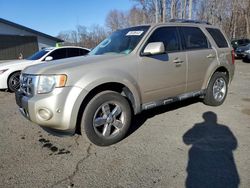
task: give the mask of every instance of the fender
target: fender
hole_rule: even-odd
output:
[[[82,77],[75,85],[79,87],[83,88],[89,92],[98,86],[103,85],[101,84],[109,83],[113,82],[122,84],[128,88],[133,95],[135,102],[135,113],[140,113],[141,95],[140,90],[134,75],[127,73],[117,69],[110,69],[108,70],[100,70],[94,71]]]
[[[78,96],[76,101],[74,101],[73,111],[72,116],[70,122],[70,127],[72,128],[76,125],[78,112],[79,112],[81,105],[83,101],[90,91],[103,84],[110,83],[118,83],[123,85],[127,87],[133,95],[134,100],[135,104],[134,109],[134,114],[137,114],[141,112],[141,95],[139,87],[135,79],[130,75],[124,72],[113,69],[111,72],[111,70],[107,71],[97,71],[87,74],[80,79],[75,85],[75,87],[78,87],[82,89],[82,90]]]
[[[211,78],[216,71],[217,70],[222,68],[226,70],[227,70],[227,71],[229,75],[229,83],[231,79],[232,81],[233,74],[232,76],[232,71],[230,71],[229,66],[225,66],[225,64],[221,65],[217,64],[216,66],[213,62],[208,69],[205,76],[202,86],[202,89],[206,89],[207,88]]]

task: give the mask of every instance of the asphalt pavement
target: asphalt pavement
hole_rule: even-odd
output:
[[[44,130],[40,127],[28,121],[21,116],[15,103],[14,94],[2,91],[0,97],[0,187],[6,188],[11,187],[35,188],[46,187],[81,187],[85,188],[104,187],[124,188],[129,187],[162,187],[171,188],[194,187],[205,188],[212,187],[235,188],[239,187],[246,188],[250,187],[250,78],[250,63],[243,63],[239,59],[236,64],[235,76],[230,86],[227,98],[223,105],[218,107],[205,106],[200,100],[193,99],[144,112],[134,118],[129,135],[119,143],[108,147],[99,147],[91,144],[85,135],[78,135],[63,137],[54,136]]]

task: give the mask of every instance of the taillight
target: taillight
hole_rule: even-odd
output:
[[[232,55],[232,64],[235,64],[235,53],[233,49],[231,53]]]

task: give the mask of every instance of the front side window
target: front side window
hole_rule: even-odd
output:
[[[88,54],[92,55],[99,55],[111,53],[118,54],[129,54],[137,45],[145,34],[149,28],[149,26],[139,26],[137,27],[133,27],[120,30],[117,31],[113,33],[107,38],[103,41]]]
[[[209,48],[209,44],[205,35],[199,28],[195,27],[180,27],[180,29],[181,29],[184,41],[184,45],[187,50],[204,49],[205,49]]]
[[[175,27],[163,27],[156,29],[150,37],[147,43],[156,42],[163,42],[165,47],[165,50],[168,52],[175,52],[180,50],[180,45],[177,28]]]

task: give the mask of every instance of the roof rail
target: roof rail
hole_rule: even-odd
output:
[[[210,25],[212,24],[206,21],[198,20],[181,19],[172,19],[168,22],[176,22],[185,23],[189,23],[204,24]]]

